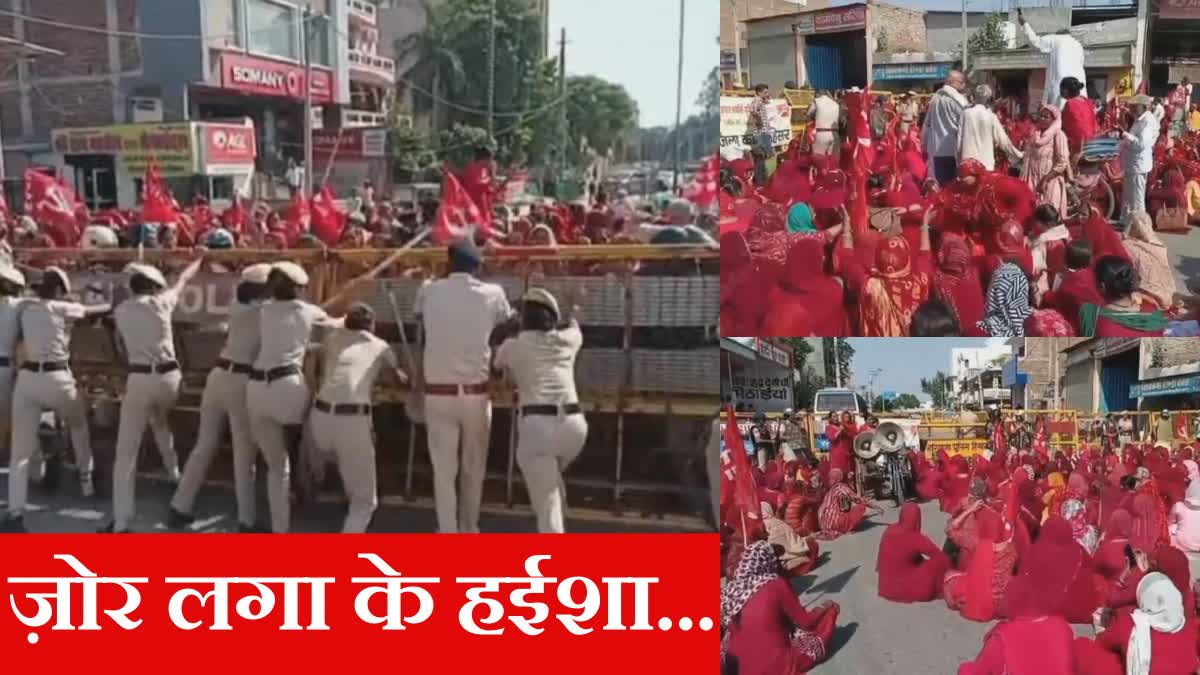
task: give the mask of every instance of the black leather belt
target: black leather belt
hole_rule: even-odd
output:
[[[367,404],[333,404],[319,399],[314,402],[314,408],[319,411],[337,416],[368,415],[371,413],[371,405]]]
[[[250,379],[256,381],[266,381],[268,384],[278,379],[302,373],[298,365],[292,364],[278,367],[264,371],[255,369],[250,371]]]
[[[553,416],[577,414],[582,412],[580,405],[576,403],[557,406],[559,405],[532,405],[522,406],[520,410],[522,416]]]
[[[179,369],[179,365],[177,361],[168,361],[152,365],[146,364],[129,364],[128,369],[130,373],[139,374],[163,374],[172,372]]]
[[[6,368],[12,366],[12,359],[8,357],[0,357],[0,367]]]
[[[24,370],[41,373],[50,372],[64,371],[69,369],[69,364],[65,361],[58,361],[54,362],[23,362],[20,367]]]
[[[224,358],[219,358],[216,363],[217,368],[231,372],[235,374],[241,374],[250,375],[253,370],[249,364],[238,363]]]

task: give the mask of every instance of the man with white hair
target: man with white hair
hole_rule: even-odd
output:
[[[251,432],[246,390],[254,359],[257,355],[261,339],[259,315],[271,266],[268,262],[247,266],[242,272],[235,299],[230,305],[226,341],[215,366],[208,375],[200,405],[200,415],[196,443],[188,458],[168,513],[167,526],[173,528],[182,528],[193,522],[192,508],[196,497],[214,458],[227,420],[232,439],[234,481],[239,532],[256,532],[256,503],[254,487],[254,468],[257,455]]]
[[[1135,116],[1135,122],[1127,132],[1113,131],[1113,135],[1122,139],[1121,148],[1121,160],[1124,173],[1122,196],[1122,223],[1126,228],[1131,224],[1134,214],[1146,212],[1146,194],[1148,175],[1153,167],[1153,151],[1160,132],[1160,122],[1151,110],[1152,99],[1145,95],[1138,95],[1130,98],[1128,102],[1132,108]]]
[[[1014,161],[1023,157],[1023,153],[1013,145],[997,116],[991,109],[993,94],[991,87],[985,84],[981,84],[975,87],[973,104],[963,110],[959,135],[959,164],[969,159],[974,159],[980,162],[990,171],[995,170],[995,161],[994,150],[997,145]]]
[[[963,94],[966,90],[966,78],[962,72],[955,70],[948,74],[944,86],[935,93],[931,100],[922,129],[922,144],[929,157],[933,175],[940,185],[945,185],[957,178],[959,136],[961,127],[962,114],[968,103]]]
[[[182,376],[175,352],[172,317],[183,289],[199,271],[204,258],[198,257],[185,268],[173,284],[169,285],[161,271],[152,265],[132,262],[125,268],[132,296],[119,304],[114,311],[116,329],[124,350],[129,373],[121,406],[113,472],[113,520],[101,532],[128,532],[135,514],[136,475],[138,454],[147,425],[151,428],[166,472],[174,481],[179,479],[178,457],[174,447],[168,417],[177,399]]]
[[[696,211],[694,205],[686,199],[675,199],[669,203],[663,213],[666,225],[657,225],[645,223],[639,225],[633,235],[642,243],[650,243],[661,233],[668,230],[681,230],[691,233],[695,239],[710,245],[717,243],[708,234],[695,225],[696,217]]]

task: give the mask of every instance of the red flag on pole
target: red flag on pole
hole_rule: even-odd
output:
[[[173,199],[164,185],[156,161],[151,160],[147,166],[144,178],[143,191],[143,221],[149,223],[173,223],[179,221],[179,214]]]
[[[446,245],[455,240],[470,236],[473,230],[481,231],[490,236],[491,232],[490,222],[485,222],[477,205],[463,187],[458,178],[450,168],[445,167],[441,203],[435,218],[431,234],[436,245]]]
[[[705,162],[684,191],[684,197],[691,201],[701,208],[707,208],[718,200],[719,170],[719,156],[715,154]]]
[[[297,190],[285,214],[284,233],[288,246],[294,246],[301,236],[309,230],[312,214],[308,201],[301,190]]]
[[[59,247],[73,247],[80,237],[81,231],[77,215],[77,200],[73,191],[50,176],[37,170],[27,169],[24,175],[25,212],[36,221]],[[83,212],[86,220],[86,208]]]
[[[734,473],[734,506],[737,510],[733,515],[737,517],[737,522],[741,524],[743,530],[742,534],[747,539],[754,539],[763,528],[762,513],[749,462],[746,452],[733,405],[729,404],[726,412],[725,445],[732,458]]]
[[[336,208],[332,191],[328,185],[324,185],[311,201],[311,232],[329,247],[337,244],[341,237],[346,225],[347,215]]]

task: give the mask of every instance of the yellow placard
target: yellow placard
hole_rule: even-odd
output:
[[[133,124],[83,128],[59,129],[52,131],[52,144],[55,151],[64,155],[83,154],[113,155],[120,169],[130,174],[143,174],[150,160],[155,159],[163,176],[189,176],[196,173],[195,133],[193,122],[160,124]]]

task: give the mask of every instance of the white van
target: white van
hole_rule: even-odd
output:
[[[848,411],[853,413],[860,423],[869,411],[869,406],[863,397],[851,389],[841,388],[824,388],[817,391],[814,398],[813,412],[820,419],[827,417],[830,412],[841,412]]]

